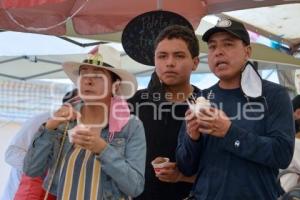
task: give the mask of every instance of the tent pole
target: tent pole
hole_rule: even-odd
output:
[[[57,36],[57,37],[66,41],[74,44],[81,47],[85,47],[94,46],[96,45],[108,43],[109,42],[103,42],[101,41],[97,42],[85,43],[81,43],[71,39],[67,37],[61,36]]]

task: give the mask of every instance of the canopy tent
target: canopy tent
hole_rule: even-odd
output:
[[[2,0],[0,6],[0,28],[7,30],[13,30],[43,33],[57,35],[64,35],[83,38],[93,39],[97,41],[111,41],[120,43],[121,31],[128,21],[140,13],[152,10],[159,9],[171,10],[182,15],[192,22],[200,39],[201,52],[200,56],[201,62],[197,72],[208,72],[208,68],[206,59],[207,47],[201,40],[201,36],[203,32],[213,25],[204,19],[199,23],[202,16],[208,13],[217,13],[225,11],[274,5],[279,5],[274,8],[285,6],[292,11],[283,13],[292,13],[291,19],[299,19],[300,12],[295,12],[294,7],[299,8],[299,4],[290,4],[298,1],[286,1],[282,0],[264,1],[246,1],[248,2],[233,0],[216,0],[208,1],[190,0],[186,1],[178,0],[151,0],[144,2],[135,0],[114,2],[103,0],[91,1],[87,0],[83,1],[75,0],[37,0],[33,1],[9,0]],[[14,54],[7,54],[0,50],[0,78],[13,78],[23,80],[35,78],[61,78],[65,76],[61,71],[60,64],[67,60],[82,60],[83,54],[87,53],[89,48],[81,48],[81,51],[72,51],[69,53],[48,53],[44,51],[51,49],[52,42],[49,38],[45,38],[42,45],[36,46],[28,45],[27,47],[38,49],[37,52],[31,53],[25,52],[18,52]],[[300,65],[300,61],[293,57],[264,46],[257,44],[253,44],[254,52],[252,59],[258,62],[258,67],[263,69],[270,68],[280,68],[285,67],[298,68]],[[153,71],[152,67],[147,66],[137,63],[125,55],[121,46],[120,49],[123,59],[124,68],[138,75],[148,74]],[[253,10],[266,9],[264,8],[257,8],[255,9],[225,13],[224,14],[230,17],[238,18],[236,12],[244,12],[249,13]],[[20,48],[14,41],[9,44],[5,45],[5,49]],[[260,18],[267,18],[266,13],[273,17],[277,15],[267,12],[264,13],[260,12]],[[4,32],[0,34],[0,40],[7,41],[6,36]],[[56,46],[55,49],[60,50],[61,46]],[[18,41],[25,41],[29,39],[19,39]],[[298,42],[288,43],[294,45]],[[73,49],[78,47],[72,45]],[[42,42],[32,42],[40,44]]]
[[[0,49],[0,79],[7,79],[27,80],[37,78],[66,78],[65,74],[62,72],[61,63],[72,60],[75,61],[82,61],[84,58],[86,53],[90,51],[91,47],[82,48],[55,37],[42,35],[25,34],[6,32],[2,32],[0,35],[0,41],[2,45]],[[252,60],[257,62],[259,69],[275,69],[284,68],[295,69],[300,67],[300,60],[286,54],[260,44],[252,43],[253,51]],[[122,67],[127,70],[137,75],[148,75],[155,69],[151,66],[147,66],[136,62],[125,54],[120,43],[117,44],[111,43],[109,44],[120,50],[122,57]],[[199,37],[201,52],[199,56],[201,61],[196,73],[210,72],[207,63],[207,46]],[[120,42],[120,33],[115,38],[115,42]],[[99,35],[97,39],[102,40],[101,35]]]
[[[297,25],[300,18],[300,3],[296,4],[289,4],[269,7],[250,9],[239,11],[226,12],[222,15],[224,16],[232,18],[239,20],[245,24],[248,30],[252,31],[260,35],[264,35],[264,36],[277,42],[274,45],[275,48],[284,48],[283,44],[287,50],[289,54],[293,55],[299,53],[300,53],[300,29]]]
[[[233,0],[152,0],[145,1],[131,0],[114,1],[102,0],[93,1],[89,0],[34,0],[30,1],[16,0],[0,0],[0,29],[27,32],[32,32],[52,35],[82,37],[84,36],[95,39],[100,34],[116,33],[123,30],[124,26],[134,17],[145,12],[159,9],[172,11],[178,13],[186,18],[197,28],[202,17],[211,14],[219,14],[223,12],[229,12],[222,14],[242,21],[246,23],[248,28],[253,31],[284,43],[288,46],[292,53],[299,49],[300,37],[296,24],[300,14],[299,10],[300,8],[299,0],[270,0],[266,1],[262,0],[245,1]],[[107,41],[115,40],[115,34],[103,36]]]
[[[90,1],[92,0],[34,0],[30,1],[16,0],[0,0],[0,29],[27,32],[31,32],[62,36],[70,36],[81,37],[86,36],[93,39],[95,35],[111,33],[122,31],[124,27],[131,19],[140,14],[148,11],[161,9],[175,12],[185,17],[197,28],[202,17],[211,14],[219,14],[223,12],[228,12],[223,14],[237,19],[246,23],[248,28],[253,31],[284,43],[294,52],[299,48],[300,38],[296,24],[300,14],[299,10],[300,8],[299,0],[270,0],[266,1],[262,0],[245,1],[233,0],[152,0],[145,1],[133,0],[112,1],[104,0]],[[114,40],[114,35],[111,35],[103,37],[109,41]],[[149,20],[150,25],[158,22]]]
[[[151,10],[162,9],[170,10],[181,14],[191,21],[193,24],[198,25],[201,18],[206,14],[204,4],[198,0],[189,0],[185,1],[177,0],[167,0],[159,2],[155,0],[146,1],[132,0],[128,1],[124,0],[120,1],[100,0],[95,1],[85,0],[62,0],[58,2],[39,1],[45,3],[35,6],[25,7],[17,3],[19,1],[2,0],[2,9],[0,6],[0,18],[5,20],[0,21],[0,28],[7,30],[13,30],[29,32],[35,32],[54,35],[69,35],[65,25],[65,21],[72,18],[73,29],[80,35],[88,35],[121,31],[130,20],[137,15]],[[9,2],[16,2],[15,4],[10,6]]]
[[[87,0],[37,0],[33,1],[13,0],[1,0],[0,9],[0,28],[8,30],[35,32],[54,35],[69,35],[69,31],[66,27],[64,22],[72,18],[73,29],[80,35],[88,35],[121,31],[128,22],[134,17],[142,13],[153,10],[160,9],[172,11],[180,14],[187,18],[195,27],[199,24],[200,19],[205,15],[235,10],[291,3],[297,2],[297,0],[288,0],[251,1],[227,0],[149,0],[145,1],[135,0],[124,0],[120,1],[100,0],[95,1]]]
[[[87,47],[83,48],[56,37],[43,35],[26,33],[26,34],[11,32],[2,32],[0,35],[0,43],[2,44],[0,48],[0,79],[7,78],[11,79],[24,80],[39,78],[66,78],[65,74],[62,71],[61,64],[66,61],[82,61],[86,56],[86,54],[94,47]],[[136,74],[154,69],[153,67],[140,64],[129,58],[123,51],[121,44],[109,43],[113,46],[120,50],[120,54],[122,55],[122,63],[126,69]],[[95,42],[85,40],[83,42]]]
[[[211,13],[251,7],[282,4],[287,1],[265,1],[242,3],[239,1],[209,1],[206,6],[203,2],[190,0],[186,1],[147,1],[147,6],[140,10],[133,6],[140,6],[140,2],[132,1],[128,4],[130,8],[126,10],[127,6],[121,4],[115,5],[114,2],[96,1],[90,1],[50,0],[51,3],[41,4],[37,6],[20,8],[20,3],[25,2],[16,0],[14,1],[7,0],[2,2],[0,9],[0,29],[5,24],[15,25],[10,29],[26,31],[10,20],[2,3],[9,2],[16,3],[16,5],[9,4],[8,6],[17,8],[9,8],[8,11],[26,22],[28,27],[32,27],[39,24],[40,17],[32,20],[32,24],[25,20],[28,15],[22,16],[23,11],[28,14],[34,13],[42,16],[45,12],[50,19],[56,7],[62,6],[60,10],[69,10],[64,7],[69,3],[74,4],[68,7],[70,12],[60,16],[59,20],[64,20],[73,13],[80,3],[88,2],[86,6],[93,2],[92,6],[85,7],[72,18],[73,20],[67,20],[66,27],[63,24],[48,31],[61,30],[66,30],[65,35],[83,38],[94,39],[84,42],[91,43],[98,41],[111,41],[119,43],[118,45],[111,43],[109,45],[115,45],[119,49],[122,56],[122,67],[137,75],[148,75],[155,69],[151,66],[146,66],[135,62],[124,53],[120,43],[121,33],[120,31],[129,20],[134,16],[142,12],[159,8],[165,8],[180,13],[191,21],[194,25],[198,25],[201,18],[204,12]],[[68,60],[81,61],[86,53],[92,48],[83,48],[59,39],[54,36],[23,34],[12,32],[0,32],[0,41],[2,45],[2,50],[0,47],[0,79],[13,79],[26,80],[36,78],[64,78],[65,76],[61,68],[61,63]],[[300,60],[294,57],[265,46],[253,43],[253,54],[252,59],[257,65],[259,69],[296,69],[300,67]],[[119,32],[89,35],[81,35],[75,22],[83,17],[82,22],[84,22],[84,18],[87,13],[85,9],[91,8],[93,12],[89,14],[95,14],[94,6],[98,6],[100,13],[107,17],[114,12],[102,12],[98,5],[94,5],[95,2],[105,2],[104,8],[112,10],[119,11],[123,17],[119,18],[122,21],[114,21],[116,16],[112,16],[103,22],[110,23],[106,30]],[[207,45],[201,41],[201,34],[215,24],[203,17],[196,31],[199,38],[201,52],[199,56],[201,61],[199,66],[196,72],[209,72],[207,64]],[[97,30],[102,27],[97,24],[104,20],[92,20],[95,24],[86,28],[94,28],[91,30]],[[43,25],[49,26],[47,19]],[[33,3],[48,1],[29,1]],[[196,9],[188,10],[191,5]],[[16,34],[9,40],[10,34]],[[46,12],[48,6],[50,6],[50,10]],[[229,13],[223,13],[231,17]],[[296,1],[289,1],[290,4]],[[193,11],[198,9],[198,13]],[[68,47],[68,52],[64,49]],[[133,2],[137,4],[132,6]],[[278,7],[283,6],[287,5],[279,5]],[[123,9],[122,11],[117,9]]]

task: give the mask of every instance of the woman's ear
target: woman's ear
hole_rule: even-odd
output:
[[[120,80],[118,80],[114,82],[112,86],[112,95],[114,96],[118,96],[118,92],[120,87]]]

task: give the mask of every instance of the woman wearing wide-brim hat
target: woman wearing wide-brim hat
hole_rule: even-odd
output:
[[[121,61],[119,52],[111,47],[104,45],[99,45],[97,54],[89,57],[81,63],[67,62],[63,64],[64,71],[77,86],[79,90],[80,103],[64,105],[54,113],[53,117],[49,119],[45,125],[41,127],[25,159],[24,170],[28,176],[40,176],[48,173],[43,186],[60,199],[125,199],[139,195],[143,191],[146,148],[143,124],[136,117],[131,116],[125,99],[131,97],[137,89],[137,83],[135,77],[126,71],[121,69]],[[65,136],[68,131],[68,137]]]

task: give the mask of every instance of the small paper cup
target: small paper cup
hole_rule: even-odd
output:
[[[73,143],[73,137],[74,131],[75,130],[72,129],[68,130],[68,138],[70,143]]]
[[[68,131],[68,138],[70,143],[73,143],[73,138],[77,131],[80,130],[84,130],[89,131],[90,129],[90,128],[82,124],[78,124],[80,125],[77,125],[71,129],[69,130]]]
[[[160,171],[161,169],[165,167],[166,163],[170,162],[169,161],[169,158],[165,157],[159,157],[155,159],[151,162],[151,163],[154,169],[155,173],[161,172]]]

